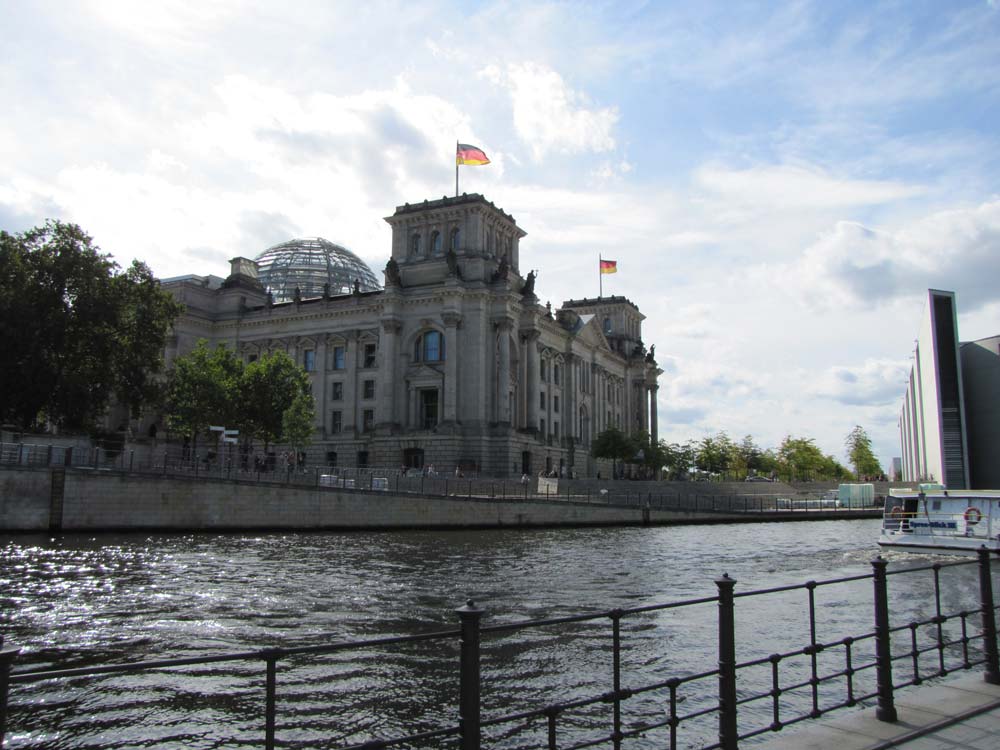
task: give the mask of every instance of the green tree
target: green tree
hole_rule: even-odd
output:
[[[667,468],[667,478],[674,481],[683,480],[687,478],[691,469],[695,464],[696,458],[696,447],[690,441],[683,444],[674,443],[664,446],[664,464]]]
[[[711,474],[719,474],[725,476],[730,467],[730,463],[733,457],[734,449],[731,439],[723,431],[712,437],[705,437],[698,443],[696,455],[696,465],[699,470]]]
[[[168,329],[182,308],[167,293],[161,290],[146,266],[135,262],[124,274],[79,226],[51,220],[44,225],[16,235],[0,231],[0,339],[4,344],[4,355],[0,360],[0,419],[25,428],[45,422],[71,429],[90,428],[105,412],[113,395],[135,412],[153,397]]]
[[[238,399],[239,388],[243,375],[243,364],[230,349],[221,344],[210,350],[205,340],[200,340],[189,354],[176,358],[168,378],[166,389],[166,409],[168,423],[171,429],[191,438],[192,444],[196,445],[198,435],[205,432],[210,425],[220,425],[232,428],[239,424],[240,406]]]
[[[854,466],[856,478],[860,480],[862,476],[880,475],[882,471],[880,463],[873,453],[870,440],[865,431],[860,425],[856,425],[845,438],[845,446],[849,463]]]
[[[763,453],[749,433],[739,443],[734,445],[734,459],[732,464],[737,477],[746,477],[753,473],[761,473],[761,459]]]
[[[263,440],[266,449],[269,444],[280,440],[284,432],[284,416],[298,396],[311,396],[311,388],[308,374],[283,351],[277,351],[262,357],[246,366],[240,381],[237,401],[239,405],[237,422],[241,429],[241,434],[251,439]]]
[[[315,408],[314,399],[310,391],[296,394],[291,404],[285,411],[282,418],[282,438],[292,446],[296,455],[296,463],[299,452],[310,444],[314,429],[315,415]]]
[[[635,460],[643,466],[647,475],[658,478],[660,472],[667,464],[667,446],[663,440],[654,442],[647,431],[638,431],[631,436],[631,441],[636,449]]]
[[[821,452],[812,438],[796,438],[787,435],[777,452],[778,473],[791,481],[839,480],[849,476],[849,472],[832,457]]]
[[[779,472],[782,476],[791,481],[807,481],[819,479],[824,465],[824,457],[812,438],[796,438],[789,435],[785,437],[777,453]]]
[[[637,447],[633,440],[616,428],[612,427],[600,432],[593,442],[591,452],[594,457],[613,460],[613,471],[617,474],[617,467],[614,462],[632,460],[637,452]]]

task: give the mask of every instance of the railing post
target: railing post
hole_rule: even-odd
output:
[[[734,597],[734,588],[736,581],[725,574],[715,581],[719,594],[719,608],[718,631],[719,638],[718,655],[719,677],[719,745],[722,750],[737,750],[738,745],[736,672]]]
[[[3,636],[0,634],[0,750],[3,748],[7,725],[8,707],[9,677],[12,665],[20,652],[20,648],[4,647]]]
[[[1000,659],[998,655],[996,622],[991,574],[990,552],[985,546],[981,546],[978,551],[981,607],[986,669],[984,676],[984,681],[991,684],[1000,684]]]
[[[484,612],[470,599],[465,606],[455,611],[459,615],[461,626],[460,659],[460,702],[459,707],[461,734],[461,750],[480,750],[481,738],[480,728],[481,694],[480,671],[480,620]]]
[[[898,717],[894,702],[892,675],[892,664],[886,569],[889,563],[880,556],[871,562],[873,569],[876,665],[877,687],[877,696],[876,718],[885,722],[896,722]]]

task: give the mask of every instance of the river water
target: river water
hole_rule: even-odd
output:
[[[639,606],[716,594],[715,578],[725,572],[737,580],[736,592],[869,573],[875,555],[878,520],[668,527],[370,533],[0,536],[0,629],[8,644],[23,649],[14,671],[188,656],[420,633],[457,627],[455,610],[471,598],[486,611],[483,625]],[[263,678],[260,663],[228,663],[211,667],[12,685],[9,748],[172,748],[262,747]],[[278,747],[335,748],[455,722],[457,647],[451,642],[302,658],[278,667]],[[483,707],[487,716],[610,691],[610,625],[608,620],[483,637]],[[623,620],[623,686],[715,668],[717,607],[715,603],[639,615]],[[738,660],[802,648],[810,637],[804,591],[737,600]],[[817,589],[819,640],[832,640],[871,631],[871,583],[866,581]],[[890,577],[894,607],[923,617],[932,598],[930,577]],[[544,747],[545,720],[486,730],[484,746]],[[945,569],[946,608],[975,608],[975,568]],[[560,724],[560,747],[596,728],[607,734],[610,708],[602,703]],[[624,712],[625,727],[664,718],[664,691],[632,698]],[[682,748],[714,741],[715,724],[693,721],[681,725]],[[715,681],[708,678],[686,690],[683,712],[712,704]],[[663,747],[665,729],[626,742],[626,747]],[[769,704],[741,709],[741,722],[759,714],[761,726],[770,722]],[[741,690],[769,687],[767,674],[741,677]],[[789,659],[790,677],[802,678],[807,665]],[[893,569],[922,560],[899,555]],[[456,747],[455,741],[440,741],[427,747]],[[790,695],[791,706],[808,700]]]

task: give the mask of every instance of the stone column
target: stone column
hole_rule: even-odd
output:
[[[329,385],[326,367],[326,337],[318,337],[316,344],[314,382],[314,396],[318,413],[317,422],[320,433],[323,437],[327,437],[328,423],[328,411]]]
[[[345,336],[344,349],[345,347],[344,392],[342,423],[342,431],[350,430],[352,434],[358,434],[362,428],[359,422],[359,403],[361,395],[358,379],[358,372],[356,362],[357,358],[356,354],[358,345],[356,333],[352,332]]]
[[[597,381],[599,389],[598,403],[600,430],[604,431],[610,426],[607,421],[608,404],[607,391],[608,382],[603,369],[598,369],[597,376]]]
[[[652,385],[650,388],[650,430],[652,442],[655,444],[658,440],[658,424],[657,401],[658,385]]]
[[[495,321],[494,328],[498,341],[496,376],[497,380],[495,394],[497,405],[496,413],[498,422],[510,424],[509,392],[510,382],[510,358],[509,335],[512,325],[509,319],[504,318]]]
[[[565,357],[565,370],[562,387],[563,397],[563,431],[565,437],[571,437],[575,439],[579,437],[578,418],[578,407],[576,370],[578,361],[578,356],[568,353]]]
[[[402,327],[400,321],[391,318],[382,320],[382,333],[380,347],[381,360],[379,370],[379,378],[382,397],[377,401],[379,413],[376,418],[378,425],[389,427],[397,421],[396,412],[396,392],[395,375],[398,358],[397,350],[398,346],[398,335]]]
[[[539,427],[538,400],[539,386],[539,362],[537,342],[539,335],[539,331],[535,330],[522,331],[522,336],[525,341],[526,358],[526,369],[525,388],[527,411],[527,428],[537,432]]]
[[[445,374],[443,390],[443,422],[448,423],[453,423],[458,421],[457,411],[459,350],[458,341],[458,329],[461,323],[461,315],[455,312],[446,312],[441,316],[445,326],[444,346],[445,358]]]

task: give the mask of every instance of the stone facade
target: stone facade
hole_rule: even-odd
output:
[[[254,262],[236,257],[229,278],[188,276],[162,283],[186,307],[166,351],[167,363],[191,350],[199,339],[230,346],[246,360],[280,348],[311,373],[317,416],[313,451],[334,465],[460,467],[500,477],[564,469],[585,477],[597,471],[588,449],[596,434],[610,426],[657,435],[656,400],[658,366],[642,339],[642,313],[624,296],[571,300],[556,312],[538,303],[533,272],[521,275],[519,241],[525,234],[511,216],[477,194],[401,206],[386,220],[392,228],[392,244],[383,290],[305,298],[275,304],[256,279]]]

